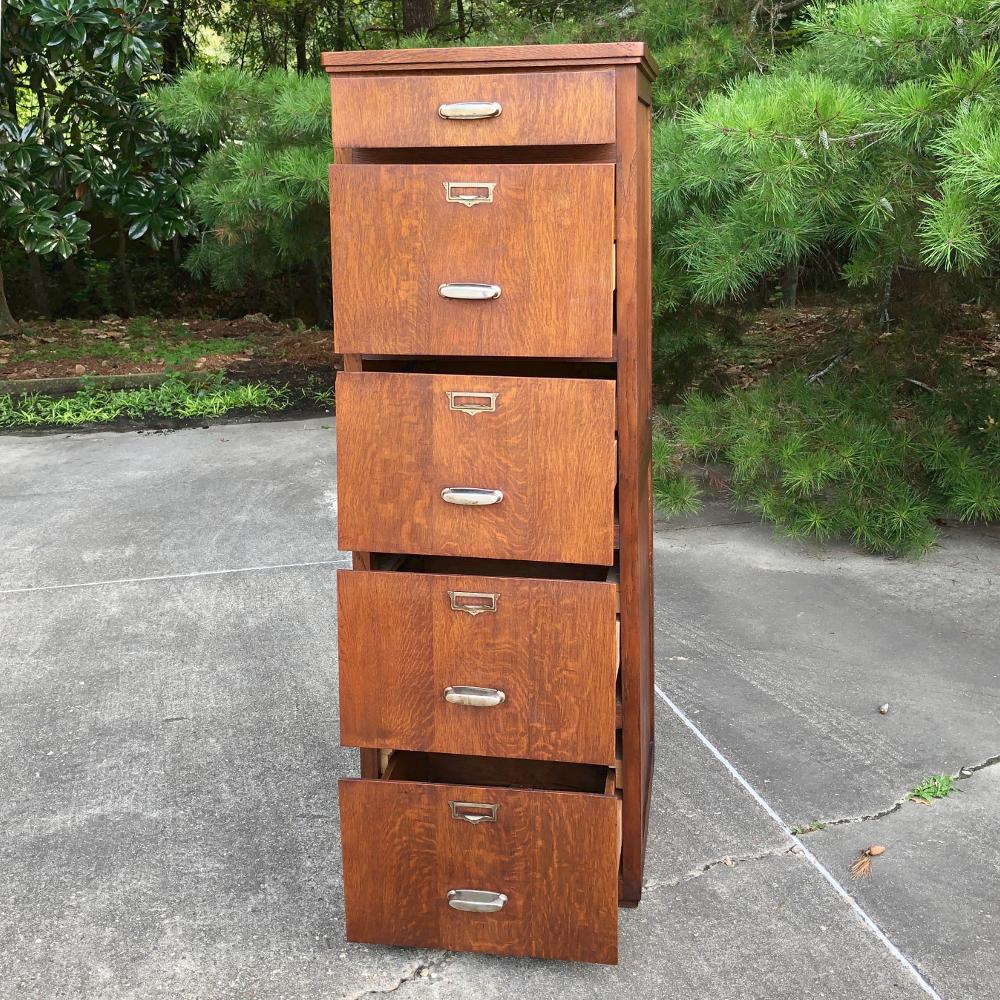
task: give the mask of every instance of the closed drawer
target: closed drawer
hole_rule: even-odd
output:
[[[602,144],[615,142],[615,93],[613,69],[573,72],[557,72],[429,75],[400,77],[332,76],[333,138],[337,147],[436,147],[587,144]]]
[[[613,354],[614,228],[614,166],[610,164],[465,164],[457,165],[334,165],[330,172],[335,342],[340,353],[608,358]]]
[[[337,376],[337,454],[339,497],[339,545],[344,550],[446,555],[608,565],[614,560],[615,384],[605,380],[343,372]]]
[[[616,584],[609,582],[393,572],[341,571],[338,576],[341,741],[343,745],[615,764],[615,680],[617,671]]]
[[[395,754],[383,780],[341,780],[340,799],[347,936],[352,941],[609,963],[617,962],[617,884],[620,844],[620,808],[609,769],[566,765],[540,765],[498,760],[475,766],[477,759]],[[545,788],[550,781],[567,790]]]

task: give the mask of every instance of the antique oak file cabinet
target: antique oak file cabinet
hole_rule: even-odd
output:
[[[650,82],[656,70],[640,43],[374,51],[324,55],[331,82],[335,162],[330,171],[335,347],[345,358],[336,386],[340,547],[353,552],[353,567],[338,578],[341,743],[361,748],[361,777],[340,783],[347,935],[356,941],[615,963],[617,959],[617,906],[637,904],[641,890],[653,755],[650,420]]]

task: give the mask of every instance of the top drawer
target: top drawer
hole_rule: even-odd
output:
[[[614,70],[408,76],[335,76],[331,78],[334,141],[336,146],[369,148],[512,146],[614,143],[615,139]]]

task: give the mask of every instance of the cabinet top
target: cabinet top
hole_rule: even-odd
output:
[[[637,64],[651,81],[657,74],[658,69],[644,42],[616,42],[610,43],[467,47],[366,50],[322,53],[321,63],[328,74],[355,73],[422,72],[451,69],[486,70],[501,68],[566,68],[628,64]]]

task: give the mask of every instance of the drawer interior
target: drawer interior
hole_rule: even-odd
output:
[[[449,575],[473,575],[617,583],[619,576],[617,564],[609,566],[494,559],[423,555],[409,555],[389,553],[371,553],[371,566],[373,570]]]
[[[606,766],[571,763],[408,751],[393,751],[390,756],[381,780],[419,782],[428,784],[471,785],[490,787],[580,792],[595,794],[614,794],[615,770]]]
[[[595,379],[614,380],[616,376],[615,361],[580,360],[541,358],[467,357],[381,355],[365,354],[360,356],[361,370],[429,374],[455,374],[464,375]]]

